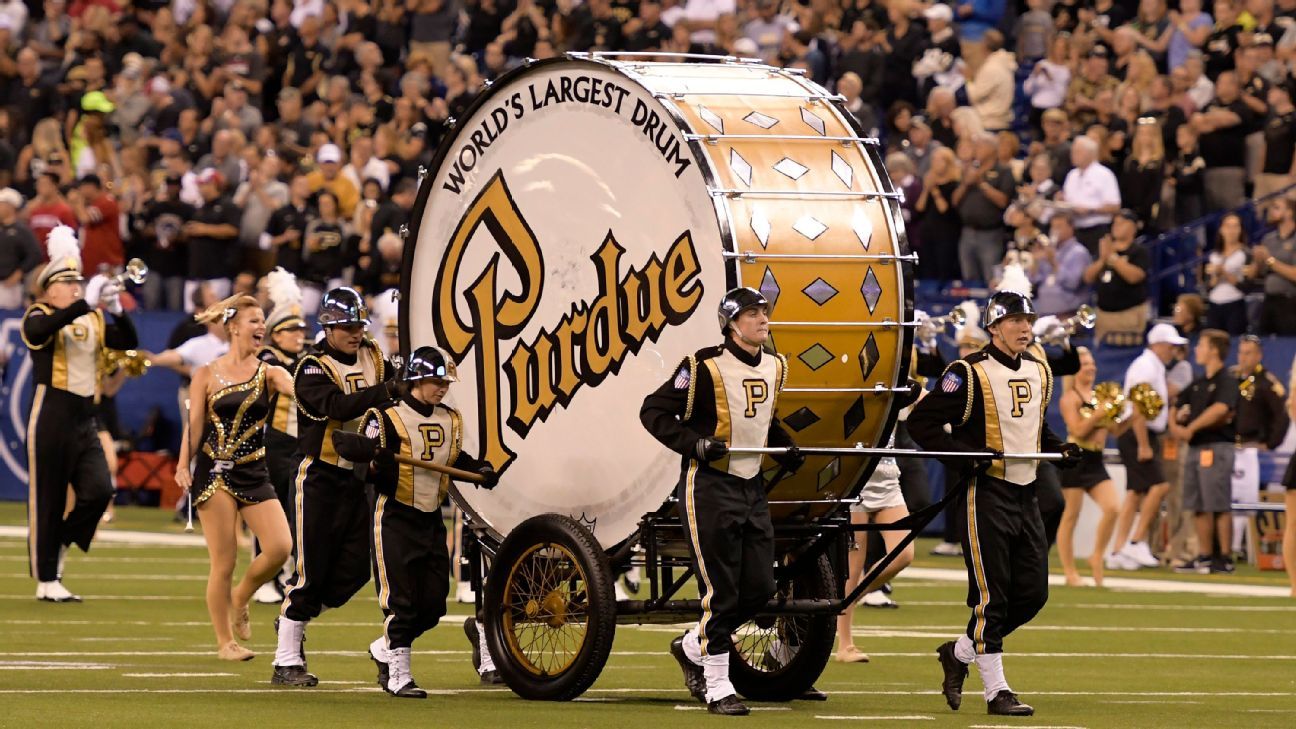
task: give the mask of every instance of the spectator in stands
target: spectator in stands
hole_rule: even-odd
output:
[[[1263,127],[1264,143],[1264,155],[1261,170],[1255,181],[1254,198],[1261,198],[1290,186],[1296,182],[1296,106],[1292,104],[1291,89],[1285,85],[1274,85],[1269,89],[1267,98],[1269,111]]]
[[[274,265],[281,267],[300,278],[304,270],[303,264],[305,233],[311,217],[309,202],[311,194],[309,181],[305,175],[295,175],[290,182],[288,202],[273,213],[260,240],[260,247],[274,251]],[[303,310],[308,315],[316,313],[320,291],[303,287]]]
[[[1177,154],[1169,166],[1169,182],[1173,186],[1175,210],[1173,218],[1175,225],[1184,225],[1201,217],[1205,212],[1204,183],[1205,160],[1198,151],[1198,136],[1190,125],[1185,124],[1176,131]]]
[[[1202,0],[1179,0],[1179,10],[1171,10],[1168,15],[1171,29],[1171,33],[1167,49],[1166,67],[1172,69],[1182,66],[1191,51],[1201,48],[1210,34],[1213,22],[1210,16],[1202,10]]]
[[[239,185],[233,196],[232,203],[243,211],[240,223],[239,243],[247,253],[249,260],[256,260],[258,269],[269,270],[272,266],[273,251],[261,247],[261,238],[273,213],[287,203],[289,198],[289,186],[279,180],[281,165],[279,157],[272,153],[262,158],[251,170],[247,181]]]
[[[37,177],[35,186],[36,196],[29,201],[22,214],[43,250],[50,231],[59,225],[66,225],[74,230],[80,225],[71,206],[60,191],[58,174],[51,172],[44,172]]]
[[[966,79],[966,89],[969,102],[979,115],[985,128],[993,133],[1011,128],[1017,63],[1011,52],[1002,48],[1003,36],[996,30],[988,30],[983,36],[982,41],[987,53],[986,57],[974,70],[969,66],[971,73]]]
[[[1119,84],[1118,80],[1109,73],[1109,53],[1105,46],[1097,45],[1090,50],[1077,75],[1072,77],[1066,95],[1067,100],[1066,109],[1072,121],[1077,128],[1086,129],[1097,120],[1097,100],[1103,91],[1114,91]]]
[[[342,157],[341,150],[336,144],[330,143],[321,146],[316,154],[317,169],[306,176],[313,194],[325,190],[329,191],[338,203],[340,215],[347,219],[353,214],[359,199],[359,188],[344,176],[340,174]]]
[[[1235,436],[1232,418],[1239,398],[1238,381],[1223,364],[1230,347],[1229,335],[1219,330],[1205,329],[1196,344],[1194,361],[1205,370],[1176,400],[1169,430],[1171,436],[1186,446],[1183,481],[1184,509],[1195,514],[1199,553],[1192,562],[1176,570],[1201,574],[1216,573],[1231,574],[1235,570],[1231,553],[1231,484],[1234,462]]]
[[[1029,95],[1031,108],[1030,117],[1031,125],[1037,136],[1042,138],[1045,134],[1043,127],[1043,118],[1046,111],[1062,107],[1066,100],[1066,93],[1071,80],[1071,70],[1068,62],[1071,40],[1070,35],[1058,35],[1049,44],[1048,56],[1035,64],[1024,82],[1023,89]]]
[[[961,184],[953,193],[951,202],[957,207],[962,226],[959,242],[959,259],[962,276],[965,280],[988,282],[1004,254],[1004,231],[1002,216],[1016,189],[1010,171],[997,163],[997,139],[990,132],[983,132],[975,138],[974,156],[970,164],[963,170]]]
[[[316,215],[308,222],[304,235],[304,258],[303,273],[300,280],[304,291],[308,288],[318,289],[318,293],[340,286],[343,269],[348,265],[350,256],[346,244],[350,232],[348,224],[341,214],[338,200],[330,191],[324,190],[316,195]]]
[[[1099,143],[1088,136],[1076,137],[1071,146],[1071,163],[1073,167],[1067,174],[1058,200],[1068,205],[1072,212],[1078,238],[1092,254],[1097,253],[1099,241],[1111,230],[1113,216],[1121,207],[1120,188],[1116,177],[1112,171],[1099,162]]]
[[[1147,279],[1150,263],[1150,254],[1144,246],[1135,240],[1140,222],[1136,213],[1127,209],[1121,209],[1114,218],[1110,234],[1103,237],[1099,244],[1098,254],[1083,274],[1085,282],[1096,287],[1097,320],[1093,332],[1095,342],[1100,344],[1121,343],[1128,345],[1136,344],[1141,340],[1148,321],[1148,304]],[[1107,341],[1109,333],[1117,335],[1115,343]]]
[[[1247,330],[1247,313],[1243,286],[1247,278],[1246,270],[1249,259],[1249,248],[1246,231],[1240,216],[1236,214],[1227,214],[1220,220],[1215,249],[1210,254],[1204,270],[1209,288],[1206,328],[1222,330],[1232,336],[1240,335]]]
[[[1181,336],[1188,338],[1194,338],[1202,329],[1206,308],[1206,304],[1200,295],[1193,293],[1185,293],[1179,295],[1172,310],[1172,323]]]
[[[960,186],[961,171],[959,163],[952,149],[943,146],[932,152],[930,169],[923,179],[922,190],[914,207],[918,218],[919,239],[925,241],[919,264],[921,276],[943,281],[952,281],[960,276],[958,246],[962,226],[958,208],[952,199]]]
[[[908,138],[908,144],[902,147],[902,151],[914,164],[918,175],[925,176],[930,170],[934,151],[942,147],[941,143],[934,139],[931,128],[925,117],[919,115],[912,118]]]
[[[44,257],[41,248],[32,232],[18,217],[18,211],[22,205],[22,196],[12,188],[0,189],[0,309],[22,309],[25,303],[24,281],[26,274],[40,265]]]
[[[206,169],[214,169],[219,172],[226,185],[239,185],[245,176],[243,162],[237,155],[241,134],[229,129],[223,129],[215,133],[211,139],[211,151],[199,159],[195,165],[195,170],[199,173]]]
[[[69,193],[69,202],[82,228],[82,253],[84,270],[91,275],[121,265],[124,261],[124,249],[120,230],[121,218],[119,206],[114,197],[106,192],[98,175],[89,174],[81,177],[77,187]]]
[[[954,91],[946,87],[937,87],[930,92],[927,103],[925,117],[932,130],[933,138],[945,146],[953,149],[957,140],[954,125],[953,114],[956,108],[956,99]]]
[[[916,106],[919,101],[916,81],[912,72],[913,65],[924,53],[929,43],[925,28],[912,20],[913,0],[891,0],[887,5],[887,16],[890,26],[884,30],[879,40],[881,48],[887,56],[887,61],[883,68],[882,98],[891,101],[904,101]]]
[[[1091,256],[1075,236],[1071,215],[1063,211],[1052,216],[1049,222],[1049,236],[1032,250],[1034,269],[1030,276],[1035,293],[1034,302],[1040,315],[1056,315],[1065,319],[1090,300],[1091,290],[1084,279],[1084,272],[1092,262]]]
[[[231,280],[239,261],[229,255],[239,235],[241,211],[225,194],[225,181],[221,173],[214,168],[207,168],[200,173],[197,180],[202,200],[190,221],[185,224],[183,231],[189,254],[189,268],[185,289],[186,299],[190,298],[194,289],[204,282],[218,300],[228,296],[231,288]]]
[[[1130,154],[1125,160],[1119,180],[1120,186],[1120,197],[1123,205],[1133,210],[1145,224],[1144,235],[1153,235],[1159,215],[1166,163],[1161,127],[1155,118],[1145,116],[1138,119],[1134,128]]]
[[[1201,153],[1206,166],[1203,172],[1203,181],[1206,211],[1228,210],[1240,206],[1245,199],[1247,146],[1244,134],[1251,124],[1253,113],[1241,98],[1237,75],[1230,71],[1220,74],[1216,81],[1217,98],[1202,112],[1192,116],[1190,124],[1199,137]]]
[[[1257,273],[1263,277],[1264,300],[1259,326],[1259,333],[1283,336],[1296,336],[1296,205],[1289,197],[1276,197],[1268,207],[1268,218],[1274,228],[1265,235],[1252,253]]]
[[[150,274],[143,286],[145,306],[151,309],[162,308],[181,310],[184,303],[184,281],[188,271],[188,248],[182,241],[185,226],[194,216],[194,208],[180,199],[182,180],[176,176],[167,176],[157,197],[145,204],[143,213],[133,218],[133,230],[136,248],[150,265]]]
[[[48,172],[55,175],[57,184],[61,186],[70,182],[74,179],[70,162],[71,157],[64,143],[58,120],[54,118],[43,118],[35,124],[30,143],[21,150],[16,163],[13,179],[20,188],[33,192],[36,178]]]

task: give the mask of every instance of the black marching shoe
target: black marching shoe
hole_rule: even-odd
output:
[[[271,682],[276,685],[295,687],[315,687],[318,683],[318,677],[306,671],[305,666],[294,666],[275,666]]]
[[[703,669],[688,659],[683,647],[683,635],[674,639],[670,645],[670,653],[677,661],[680,666],[684,676],[684,684],[692,696],[701,703],[706,703],[705,692],[706,687]]]
[[[411,680],[395,691],[385,687],[383,688],[393,696],[400,698],[426,699],[428,695],[426,691],[421,688],[412,680]]]
[[[475,617],[468,617],[463,624],[463,629],[471,645],[472,659],[472,664],[476,672],[480,669],[481,660],[479,636],[479,630]]]
[[[797,697],[797,700],[822,702],[828,700],[828,694],[812,686],[805,690],[801,695]]]
[[[961,704],[964,682],[969,672],[968,667],[955,656],[955,641],[949,641],[939,646],[937,650],[939,663],[941,664],[944,674],[942,685],[942,693],[950,708],[956,711],[960,708]]]
[[[707,704],[708,712],[714,714],[732,716],[747,716],[750,712],[749,708],[738,699],[736,695],[730,695],[716,701],[711,702]]]
[[[1013,716],[1033,716],[1034,708],[1019,701],[1016,695],[1011,690],[1000,690],[988,703],[988,714],[992,715]]]

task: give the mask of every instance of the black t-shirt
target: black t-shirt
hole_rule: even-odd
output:
[[[382,203],[375,212],[371,224],[372,237],[375,241],[387,230],[399,234],[401,226],[408,224],[411,213],[390,200]]]
[[[1191,423],[1215,403],[1224,403],[1231,411],[1236,412],[1239,395],[1237,378],[1224,366],[1212,377],[1203,376],[1194,380],[1189,387],[1180,394],[1177,401],[1177,408],[1188,404],[1190,414],[1187,422]],[[1201,430],[1194,434],[1189,443],[1192,447],[1217,443],[1231,443],[1235,441],[1235,430],[1231,416],[1226,422],[1211,428]]]
[[[1251,126],[1254,115],[1242,100],[1239,99],[1230,104],[1224,104],[1217,100],[1208,105],[1207,111],[1219,108],[1224,108],[1237,114],[1241,120],[1238,125],[1220,129],[1201,136],[1199,143],[1201,154],[1209,167],[1239,167],[1244,165],[1246,154],[1245,130]]]
[[[1263,128],[1264,118],[1268,111],[1267,102],[1268,94],[1271,84],[1263,77],[1258,74],[1253,74],[1249,80],[1242,84],[1241,89],[1242,93],[1253,97],[1266,104],[1266,111],[1258,114],[1252,110],[1252,117],[1244,132],[1248,134],[1259,131]]]
[[[24,131],[21,141],[30,141],[32,131],[37,123],[46,118],[53,117],[60,109],[60,98],[54,85],[38,78],[35,84],[29,86],[19,77],[15,77],[6,85],[4,105],[11,113],[11,129]]]
[[[228,238],[216,238],[204,236],[193,236],[189,238],[189,279],[204,280],[231,277],[239,263],[237,253],[238,240],[237,234]],[[237,230],[241,224],[242,211],[229,197],[224,196],[200,206],[194,214],[193,221],[212,225],[231,225]]]
[[[1099,276],[1096,288],[1096,303],[1100,310],[1111,312],[1123,311],[1145,303],[1148,298],[1146,275],[1140,283],[1132,284],[1127,282],[1109,265],[1105,265]],[[1150,265],[1150,254],[1140,243],[1134,242],[1125,251],[1116,253],[1127,259],[1129,263],[1147,272]]]
[[[660,49],[664,43],[670,39],[672,31],[665,23],[659,21],[656,25],[646,25],[642,27],[627,39],[626,48],[630,51],[641,51],[647,49]]]
[[[303,242],[311,235],[317,235],[321,238],[319,250],[308,251],[305,258],[303,279],[324,285],[332,278],[339,276],[347,263],[346,256],[345,235],[341,222],[329,222],[318,220],[311,225],[308,236],[303,238]]]
[[[179,200],[155,200],[149,204],[135,222],[134,230],[135,240],[153,272],[164,277],[182,276],[187,273],[188,249],[178,242],[184,224],[193,219],[195,212],[193,207]]]
[[[1265,153],[1263,172],[1267,174],[1287,175],[1293,167],[1293,159],[1296,155],[1296,111],[1281,115],[1271,112],[1264,125]]]
[[[1233,57],[1234,51],[1240,47],[1239,36],[1242,30],[1240,26],[1234,25],[1227,28],[1214,30],[1208,37],[1204,45],[1205,65],[1205,74],[1207,78],[1212,79],[1217,78],[1220,73],[1234,69],[1235,65]]]
[[[275,248],[275,264],[296,275],[302,275],[302,248],[304,244],[309,208],[298,209],[290,203],[276,210],[267,222],[266,233],[273,237],[278,237],[291,230],[296,230],[300,235],[296,241],[289,241]]]
[[[1157,119],[1161,126],[1165,156],[1171,158],[1178,154],[1177,139],[1177,129],[1187,121],[1186,116],[1182,108],[1172,103],[1166,110],[1151,110],[1146,112],[1141,116],[1149,116]]]

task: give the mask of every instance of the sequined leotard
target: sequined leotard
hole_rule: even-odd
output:
[[[223,387],[208,396],[202,446],[197,455],[192,490],[195,505],[203,503],[218,490],[224,490],[233,497],[240,507],[277,498],[268,478],[263,438],[265,421],[270,409],[266,375],[267,364],[261,363],[253,377],[245,382]]]

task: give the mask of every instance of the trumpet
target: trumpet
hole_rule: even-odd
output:
[[[1099,417],[1106,423],[1115,425],[1123,422],[1123,413],[1125,402],[1125,397],[1120,384],[1115,382],[1103,382],[1095,386],[1093,398],[1081,406],[1081,415],[1086,418]]]
[[[1059,322],[1041,335],[1038,340],[1043,344],[1055,346],[1065,346],[1071,336],[1081,329],[1092,329],[1096,321],[1096,310],[1091,305],[1082,305],[1073,316]]]
[[[133,378],[143,376],[152,364],[150,360],[137,350],[118,350],[103,348],[100,363],[102,372],[111,373],[121,369],[128,377]]]
[[[1129,399],[1135,408],[1143,418],[1150,420],[1155,419],[1160,413],[1165,405],[1163,398],[1149,383],[1140,383],[1130,388]]]
[[[947,325],[952,325],[957,328],[963,326],[966,322],[966,314],[962,309],[956,307],[947,314],[939,317],[927,317],[919,321],[916,334],[920,344],[925,348],[929,349],[935,347],[937,338],[944,330]]]
[[[127,262],[122,273],[116,275],[111,280],[115,282],[119,288],[124,288],[127,282],[139,285],[145,282],[149,273],[149,267],[142,259],[134,258]]]

